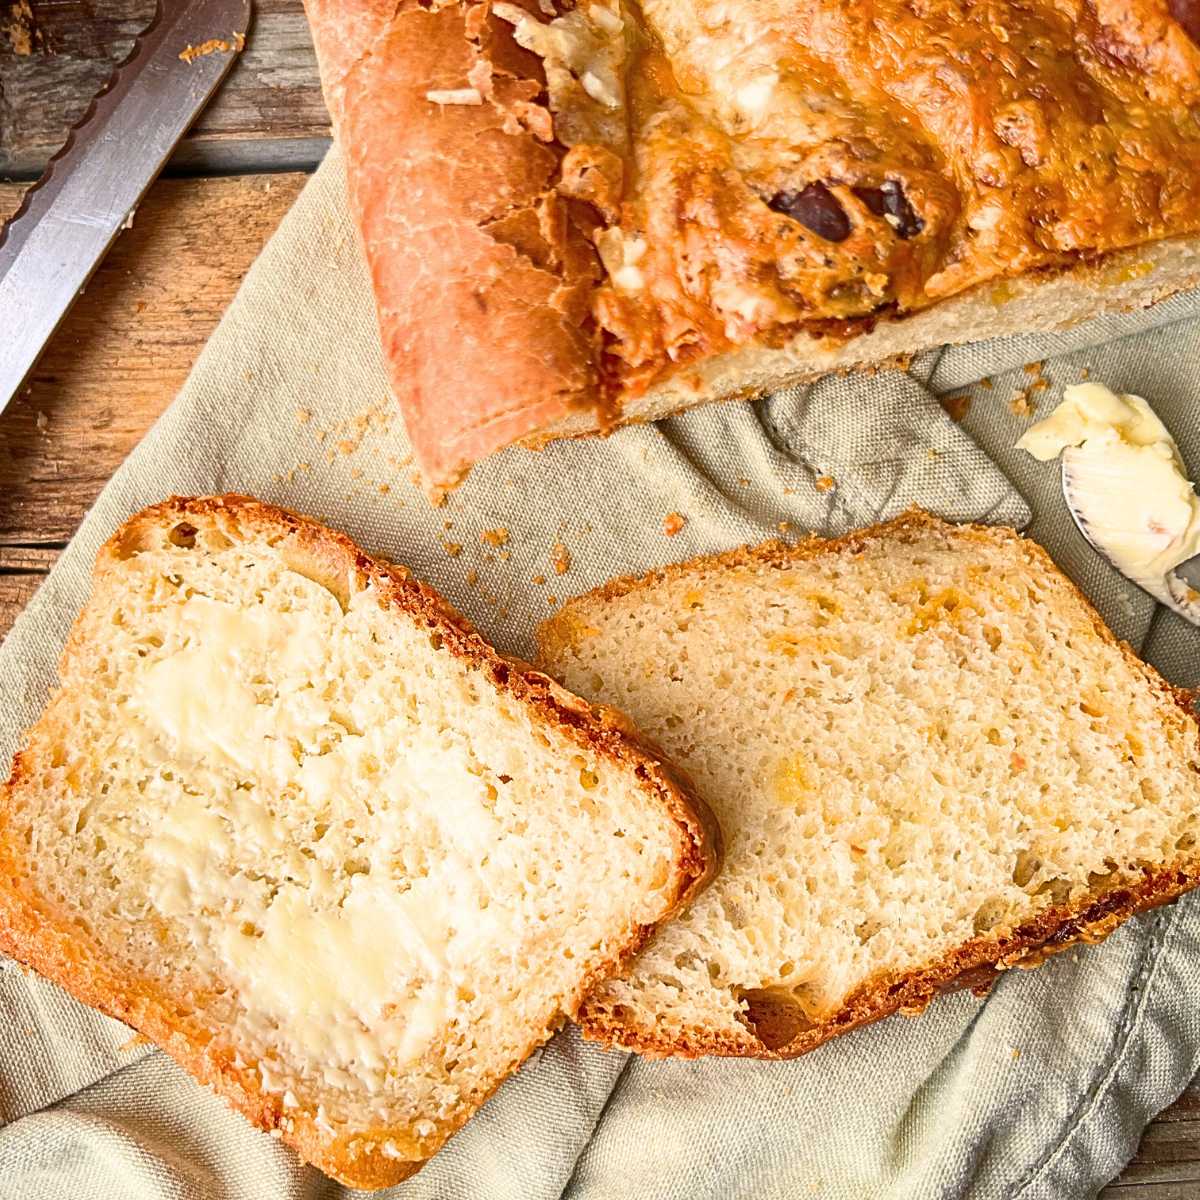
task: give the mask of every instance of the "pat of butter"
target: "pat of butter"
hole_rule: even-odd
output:
[[[1102,384],[1086,383],[1065,388],[1064,400],[1050,416],[1030,428],[1015,445],[1043,462],[1063,454],[1073,500],[1093,539],[1129,577],[1157,598],[1170,603],[1166,576],[1179,564],[1200,551],[1200,500],[1187,476],[1175,441],[1145,400],[1135,395],[1118,395]]]
[[[175,630],[186,631],[187,646],[155,662],[143,672],[130,702],[143,727],[178,754],[198,760],[214,755],[240,769],[273,772],[286,768],[290,751],[284,740],[300,730],[288,696],[277,696],[269,703],[260,703],[249,680],[261,673],[288,692],[287,682],[297,685],[307,681],[308,670],[323,651],[321,622],[307,614],[278,612],[263,608],[244,610],[201,596],[192,596],[172,611]],[[301,706],[312,702],[299,697]]]

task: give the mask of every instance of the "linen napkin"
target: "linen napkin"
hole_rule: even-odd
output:
[[[1060,335],[1014,339],[921,355],[909,372],[826,380],[751,404],[715,406],[598,440],[508,452],[480,466],[444,508],[432,508],[413,484],[401,422],[385,390],[368,284],[343,199],[342,161],[332,151],[255,265],[176,401],[108,485],[52,573],[0,649],[0,761],[43,705],[67,628],[85,598],[91,560],[102,541],[132,512],[173,492],[245,491],[317,515],[432,582],[504,650],[528,655],[534,624],[564,598],[619,574],[802,529],[835,533],[894,514],[915,501],[946,517],[1027,525],[1093,598],[1108,621],[1179,684],[1197,682],[1192,631],[1127,584],[1083,545],[1063,510],[1055,471],[1010,449],[1021,431],[1082,373],[1147,396],[1200,467],[1200,421],[1189,399],[1200,371],[1200,302],[1189,296],[1132,316],[1101,319]],[[567,1031],[534,1057],[420,1174],[390,1192],[400,1200],[796,1198],[1067,1197],[1092,1195],[1132,1155],[1144,1123],[1184,1088],[1200,1062],[1200,905],[1188,900],[1129,923],[1101,948],[1068,952],[1034,973],[1009,972],[984,1004],[966,994],[940,1000],[916,1023],[893,1017],[788,1064],[738,1061],[651,1062],[599,1049]],[[128,1030],[6,963],[0,966],[0,1198],[249,1199],[349,1196],[227,1108],[160,1053],[130,1042]],[[672,513],[684,522],[674,537],[663,523]]]

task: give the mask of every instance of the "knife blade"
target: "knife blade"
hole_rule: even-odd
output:
[[[244,42],[251,15],[251,0],[196,0],[183,4],[160,0],[156,16],[81,119],[0,234],[0,412],[20,389],[45,345],[176,145],[231,67]]]

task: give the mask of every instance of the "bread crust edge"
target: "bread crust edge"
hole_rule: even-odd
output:
[[[108,539],[97,555],[92,594],[72,628],[62,655],[64,667],[80,649],[84,623],[103,576],[130,555],[181,523],[207,527],[227,536],[244,528],[264,538],[292,543],[305,566],[336,593],[339,582],[359,589],[373,583],[383,603],[425,623],[451,654],[478,667],[491,684],[527,707],[538,721],[555,728],[580,745],[632,769],[645,795],[666,809],[677,831],[677,852],[661,915],[653,923],[636,925],[625,942],[591,968],[562,1006],[560,1020],[574,1016],[587,993],[634,955],[659,923],[674,914],[710,880],[719,862],[719,828],[679,773],[659,761],[633,736],[629,722],[613,710],[595,708],[524,663],[500,655],[431,587],[413,578],[407,569],[366,553],[348,537],[316,521],[248,497],[232,495],[172,498],[135,514]],[[323,1172],[347,1186],[374,1189],[392,1186],[416,1172],[504,1081],[501,1076],[460,1120],[445,1126],[421,1145],[421,1156],[402,1160],[383,1154],[383,1143],[397,1135],[396,1128],[360,1131],[331,1140],[308,1116],[284,1108],[280,1097],[266,1094],[253,1067],[235,1067],[232,1052],[212,1050],[213,1031],[203,1020],[176,1007],[161,990],[113,972],[87,936],[51,903],[25,886],[18,849],[5,839],[0,825],[0,949],[81,1000],[142,1033],[259,1128],[277,1136]],[[14,802],[31,770],[36,723],[14,757],[10,779],[0,787],[0,816]],[[535,1035],[513,1069],[547,1039]]]
[[[1169,903],[1200,885],[1200,859],[1182,859],[1175,863],[1120,878],[1112,886],[1089,892],[1071,904],[1052,905],[1006,931],[978,935],[925,965],[868,980],[851,992],[835,1013],[781,1045],[768,1048],[747,1023],[745,1035],[733,1037],[704,1029],[689,1029],[679,1038],[659,1036],[654,1030],[620,1023],[598,1005],[584,1005],[577,1019],[586,1038],[651,1057],[733,1056],[775,1060],[795,1058],[844,1033],[896,1013],[919,1015],[936,995],[968,989],[983,996],[1003,971],[1014,967],[1031,968],[1075,944],[1100,942],[1134,914]],[[552,671],[579,609],[620,598],[669,580],[689,579],[730,568],[760,566],[774,569],[827,554],[852,553],[877,540],[931,531],[954,537],[1013,544],[1039,569],[1052,571],[1083,609],[1097,637],[1118,649],[1128,664],[1186,724],[1188,733],[1200,746],[1200,722],[1191,693],[1172,686],[1111,632],[1084,593],[1057,566],[1044,548],[1009,527],[947,522],[914,507],[889,520],[833,538],[809,536],[790,544],[775,540],[694,558],[637,575],[621,576],[568,601],[537,628],[538,661]]]

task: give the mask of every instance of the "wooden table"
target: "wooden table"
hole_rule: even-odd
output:
[[[175,393],[247,269],[329,144],[329,129],[300,0],[257,0],[255,22],[241,60],[159,180],[47,350],[27,390],[0,418],[0,637],[23,607],[105,482]],[[26,183],[35,178],[154,11],[154,0],[0,0],[0,220],[16,209]],[[1200,1087],[1195,1087],[1150,1126],[1135,1160],[1103,1194],[1109,1200],[1198,1200],[1200,1196]]]

